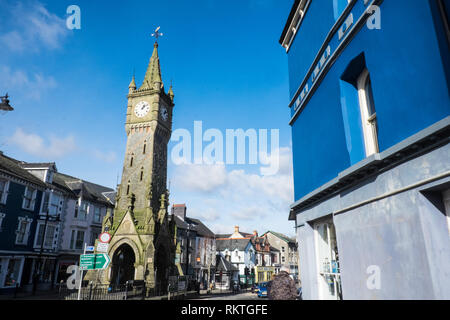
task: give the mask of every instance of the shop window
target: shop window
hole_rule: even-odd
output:
[[[4,285],[4,287],[15,287],[18,282],[19,284],[19,277],[22,263],[22,259],[10,259],[8,263],[8,267],[7,267],[5,280]]]
[[[341,281],[339,263],[339,258],[338,251],[335,228],[331,219],[314,224],[315,233],[317,262],[318,264],[319,290],[320,298],[325,300],[342,299]]]

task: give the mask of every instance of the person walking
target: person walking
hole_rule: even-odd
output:
[[[267,289],[268,299],[271,300],[296,300],[298,294],[296,285],[294,280],[290,277],[289,272],[289,267],[284,266],[280,268],[280,273],[274,276],[272,281],[269,282]]]

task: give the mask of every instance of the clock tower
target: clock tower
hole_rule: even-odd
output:
[[[175,272],[174,264],[175,256],[175,229],[174,220],[168,217],[168,200],[169,194],[166,187],[167,173],[167,145],[171,135],[174,97],[171,86],[166,94],[162,80],[158,52],[158,43],[155,42],[152,55],[143,81],[139,89],[136,84],[134,75],[129,86],[125,128],[127,139],[121,182],[117,190],[116,203],[113,216],[106,216],[103,225],[103,231],[113,235],[108,250],[111,261],[110,266],[102,274],[100,282],[113,285],[122,284],[129,280],[145,283],[148,291],[167,288],[168,277]]]

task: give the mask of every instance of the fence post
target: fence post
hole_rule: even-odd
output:
[[[89,288],[89,293],[88,300],[91,300],[92,296],[93,283],[94,282],[90,281]]]

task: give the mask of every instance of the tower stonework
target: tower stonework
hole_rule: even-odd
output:
[[[155,42],[153,52],[142,85],[137,89],[134,75],[129,86],[125,128],[127,136],[127,142],[121,181],[117,191],[114,215],[105,217],[103,229],[112,235],[108,251],[111,261],[111,265],[97,276],[96,280],[104,284],[122,284],[129,280],[144,281],[148,291],[166,288],[168,277],[174,273],[175,239],[175,227],[173,222],[168,216],[168,199],[169,195],[166,187],[167,173],[167,145],[170,139],[172,127],[172,118],[174,103],[174,96],[171,86],[166,94],[162,80],[158,52],[158,43]]]

